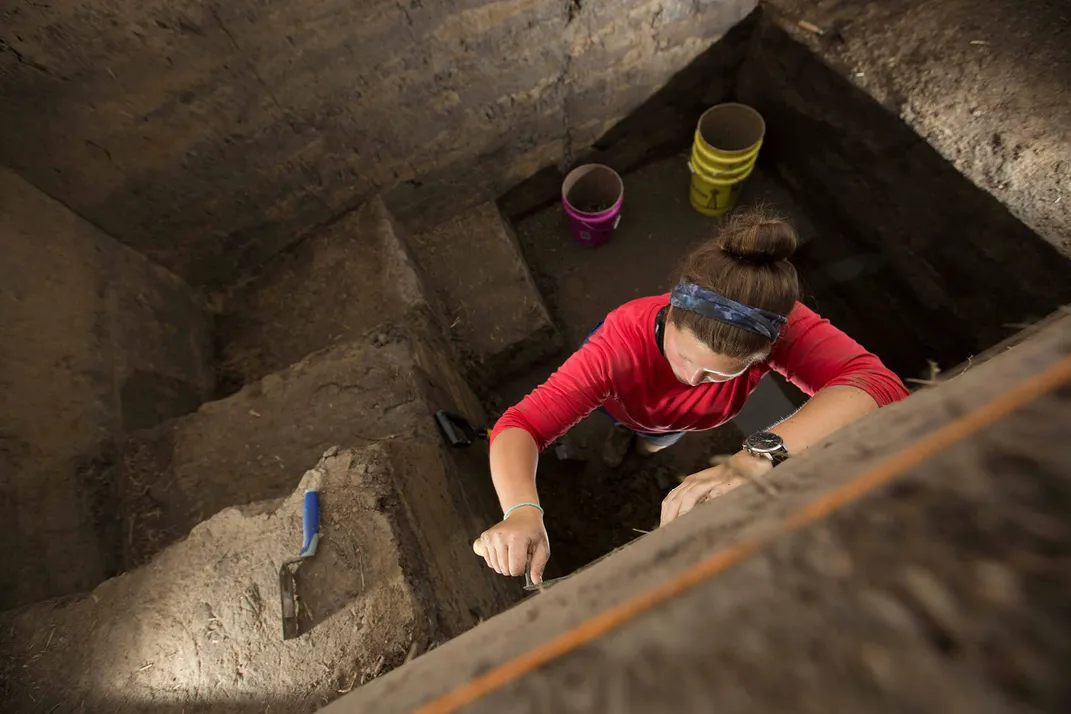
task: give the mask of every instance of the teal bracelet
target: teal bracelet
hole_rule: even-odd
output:
[[[519,508],[526,507],[532,507],[537,509],[541,514],[545,513],[543,508],[539,504],[528,502],[523,502],[515,505],[506,510],[503,516],[503,520],[506,520],[513,511]]]

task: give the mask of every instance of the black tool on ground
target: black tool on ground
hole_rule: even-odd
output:
[[[484,427],[476,428],[463,416],[443,410],[435,412],[435,418],[439,428],[447,442],[453,447],[460,448],[470,446],[478,440],[488,440],[491,431]]]
[[[304,494],[303,505],[303,539],[301,549],[297,557],[283,563],[279,571],[280,592],[282,611],[282,634],[284,641],[300,635],[299,600],[297,589],[297,572],[302,562],[315,555],[320,535],[320,512],[319,493],[317,489],[307,489]]]

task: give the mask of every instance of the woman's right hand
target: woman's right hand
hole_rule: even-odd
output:
[[[549,540],[543,521],[542,513],[537,508],[523,507],[514,511],[505,519],[482,534],[473,544],[474,551],[485,559],[488,566],[499,574],[517,577],[524,575],[526,564],[530,555],[529,571],[532,582],[537,585],[543,581],[543,572],[550,556]]]

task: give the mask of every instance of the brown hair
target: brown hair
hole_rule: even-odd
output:
[[[799,297],[800,290],[796,270],[788,259],[797,247],[797,233],[787,221],[753,210],[734,214],[714,238],[698,248],[687,258],[680,272],[680,277],[732,300],[787,317]],[[696,338],[715,352],[734,358],[745,359],[767,355],[771,347],[770,340],[759,334],[682,309],[671,308],[669,318],[671,323],[694,334]]]

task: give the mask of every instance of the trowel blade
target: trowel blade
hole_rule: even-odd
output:
[[[529,555],[526,560],[525,571],[524,575],[525,581],[524,590],[529,591],[541,591],[551,586],[556,583],[566,579],[572,574],[544,581],[538,584],[534,583],[531,577],[531,556]]]
[[[553,585],[566,579],[571,576],[564,576],[543,581],[542,583],[536,584],[529,579],[526,583],[523,589],[527,591],[541,591],[552,586]]]
[[[282,639],[286,640],[296,637],[300,634],[296,588],[296,580],[294,576],[293,567],[302,561],[290,561],[281,566],[279,576],[282,622]]]

